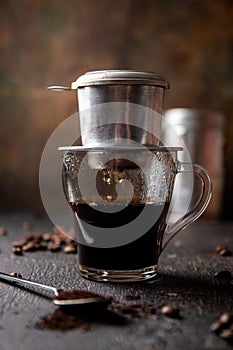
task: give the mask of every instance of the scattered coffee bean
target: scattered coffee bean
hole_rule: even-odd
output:
[[[222,249],[229,249],[225,246],[220,245],[216,246],[215,250],[217,250],[215,251],[219,253]]]
[[[58,244],[57,244],[50,242],[48,245],[48,249],[52,252],[56,252],[61,250],[61,246]]]
[[[77,246],[73,244],[69,244],[65,246],[63,250],[65,252],[63,253],[70,254],[76,254],[77,252]]]
[[[63,244],[63,240],[58,236],[54,235],[52,238],[52,240],[53,244],[61,246]]]
[[[46,242],[50,241],[52,236],[50,233],[44,233],[41,235],[41,239]]]
[[[222,256],[227,257],[232,256],[232,252],[230,250],[226,249],[223,249],[218,253]]]
[[[210,330],[214,332],[221,337],[227,339],[233,339],[232,337],[233,331],[233,312],[224,312],[219,318],[219,319],[214,322],[210,327]]]
[[[210,327],[210,329],[211,331],[216,333],[216,334],[220,332],[223,328],[223,324],[219,321],[221,320],[218,320],[213,323],[212,324]]]
[[[220,255],[225,257],[232,256],[232,253],[230,249],[226,246],[218,246],[217,245],[216,250]]]
[[[42,243],[40,244],[38,244],[37,249],[38,250],[47,250],[47,245]]]
[[[20,247],[24,247],[22,246],[26,243],[23,241],[16,241],[12,242],[12,245],[16,247],[16,246]]]
[[[179,314],[179,310],[170,305],[166,305],[161,308],[161,313],[166,316],[174,318],[178,318],[180,316]]]
[[[22,247],[18,246],[14,246],[12,249],[13,253],[16,255],[22,255]]]
[[[230,329],[225,329],[221,331],[219,335],[221,337],[228,340],[233,340],[233,331]]]
[[[14,272],[10,273],[11,276],[19,278],[22,278],[22,275],[20,273],[16,272]]]
[[[4,236],[7,235],[7,230],[5,228],[1,227],[0,228],[0,236]]]
[[[232,273],[230,271],[226,270],[221,270],[223,271],[216,272],[214,275],[215,278],[220,279],[230,280],[232,277]]]
[[[67,254],[77,254],[77,244],[74,240],[67,236],[61,231],[57,228],[54,228],[54,233],[47,232],[38,234],[29,234],[25,235],[23,241],[16,241],[12,243],[12,247],[21,247],[23,252],[30,252],[42,250],[46,250],[47,249],[53,252],[57,252],[63,249],[63,252]],[[16,253],[20,254],[19,253],[18,249]]]
[[[31,252],[36,250],[37,248],[37,247],[34,242],[30,242],[26,244],[22,247],[22,248],[24,252]]]
[[[220,319],[220,322],[226,325],[230,324],[231,322],[233,325],[233,312],[226,312],[221,315],[219,321]]]

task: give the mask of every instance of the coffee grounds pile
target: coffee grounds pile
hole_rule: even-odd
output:
[[[156,313],[156,309],[151,305],[137,304],[125,305],[115,302],[113,302],[108,309],[104,309],[92,307],[84,307],[80,309],[78,308],[73,310],[60,308],[56,309],[54,313],[48,316],[43,317],[35,326],[40,329],[55,330],[63,332],[71,330],[77,328],[87,331],[91,328],[91,325],[100,322],[106,324],[112,323],[115,324],[127,324],[131,318],[143,318],[150,315]]]
[[[90,329],[91,325],[91,323],[87,320],[81,318],[77,315],[73,313],[63,311],[63,310],[59,308],[51,315],[44,317],[37,323],[36,327],[42,329],[54,330],[65,331],[71,330],[76,328],[80,328],[86,331]]]
[[[93,316],[97,315],[97,319],[103,317],[105,310],[105,306],[111,302],[112,298],[102,296],[98,294],[87,291],[81,290],[72,290],[70,291],[60,291],[58,295],[54,299],[61,300],[83,299],[88,298],[95,298],[101,301],[101,304],[87,304],[76,306],[67,307],[58,309],[51,315],[44,317],[37,323],[36,327],[42,329],[66,331],[76,328],[80,328],[84,330],[89,330],[93,321]],[[106,305],[102,303],[102,301],[106,301]]]
[[[15,255],[21,255],[25,252],[33,252],[41,250],[48,250],[52,252],[57,252],[63,250],[64,253],[69,254],[77,254],[77,242],[73,240],[73,239],[69,237],[69,233],[65,233],[61,230],[56,227],[53,228],[53,233],[48,232],[37,234],[29,233],[25,235],[23,241],[16,241],[12,243],[12,249]]]
[[[72,290],[68,291],[59,291],[59,294],[53,299],[59,300],[63,300],[80,299],[91,298],[95,298],[103,300],[110,300],[110,298],[107,298],[98,294],[92,292],[81,290]]]

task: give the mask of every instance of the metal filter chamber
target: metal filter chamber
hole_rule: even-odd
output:
[[[155,145],[159,145],[160,141],[161,121],[163,110],[162,106],[164,90],[169,88],[169,83],[158,75],[153,73],[122,70],[106,70],[89,72],[79,77],[76,81],[71,84],[72,89],[77,89],[82,146],[90,145],[99,146],[106,142],[112,146],[121,144],[123,138],[126,144],[129,139],[129,145],[132,140],[140,144]]]

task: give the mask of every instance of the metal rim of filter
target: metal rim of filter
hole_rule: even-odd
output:
[[[94,86],[99,85],[116,85],[114,84],[123,85],[146,85],[157,86],[165,89],[169,89],[170,85],[167,81],[157,74],[150,72],[146,72],[130,70],[99,70],[95,71],[91,71],[84,74],[77,78],[77,80],[71,83],[71,89],[76,89],[80,87]]]

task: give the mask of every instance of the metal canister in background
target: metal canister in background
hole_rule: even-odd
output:
[[[168,110],[164,113],[164,117],[173,127],[179,136],[181,136],[190,154],[193,163],[196,163],[204,166],[210,173],[212,178],[213,188],[212,198],[208,207],[204,215],[206,218],[217,219],[221,218],[224,182],[224,116],[221,112],[198,109],[182,108],[173,108]],[[179,145],[174,145],[174,140],[171,135],[171,131],[168,127],[163,130],[165,143],[168,146],[181,146]],[[180,161],[187,161],[182,158],[182,152],[180,152]],[[195,195],[193,200],[196,200]]]

